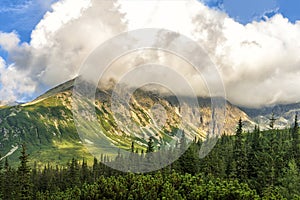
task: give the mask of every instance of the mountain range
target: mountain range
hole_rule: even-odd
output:
[[[18,160],[20,147],[21,144],[25,143],[29,153],[31,162],[35,161],[40,166],[49,162],[64,165],[74,157],[78,159],[84,158],[91,162],[93,158],[83,143],[91,143],[94,141],[83,141],[78,134],[74,121],[72,109],[72,96],[74,80],[71,80],[51,89],[31,102],[16,105],[0,107],[0,159],[3,160],[6,156],[12,165],[16,165]],[[150,91],[142,90],[135,91],[130,102],[131,119],[135,125],[142,128],[141,133],[131,133],[132,129],[121,129],[116,121],[110,106],[112,91],[108,89],[100,89],[96,91],[95,108],[97,115],[97,119],[103,129],[104,135],[115,145],[126,150],[130,150],[132,141],[136,143],[135,147],[141,151],[146,149],[147,143],[150,137],[154,139],[156,146],[167,144],[174,140],[179,140],[178,135],[173,133],[179,128],[180,120],[179,109],[174,96],[162,96]],[[238,120],[242,118],[244,125],[244,130],[252,130],[255,124],[260,124],[261,127],[266,129],[270,118],[273,112],[277,119],[275,123],[276,127],[281,128],[288,127],[293,120],[294,115],[300,108],[300,104],[281,105],[259,109],[253,109],[236,106],[227,101],[226,108],[226,115],[225,124],[222,130],[223,134],[234,134]],[[195,126],[190,124],[185,133],[198,139],[205,139],[211,120],[211,102],[209,98],[202,98],[198,97],[199,108],[191,108],[187,108],[187,113],[193,113],[196,109],[200,112],[199,125]],[[158,121],[153,119],[153,112],[157,117]],[[124,112],[121,106],[119,112]],[[161,105],[163,109],[159,109]]]

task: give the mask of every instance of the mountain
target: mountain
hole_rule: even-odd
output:
[[[291,126],[294,122],[295,115],[300,113],[300,103],[294,103],[292,104],[281,104],[270,106],[259,108],[252,108],[240,107],[240,109],[249,115],[253,121],[257,124],[259,124],[262,129],[267,129],[269,124],[273,114],[275,119],[274,127],[279,129],[290,128]]]
[[[82,141],[77,132],[73,118],[72,107],[72,94],[74,79],[56,87],[50,90],[33,101],[23,104],[11,106],[7,106],[0,108],[0,147],[1,159],[8,157],[9,161],[14,165],[17,163],[20,149],[20,144],[25,143],[27,147],[32,162],[36,161],[39,166],[49,162],[64,165],[74,157],[81,159],[83,157],[90,161],[94,158],[82,144],[90,141]],[[122,129],[114,119],[110,106],[112,90],[99,90],[96,93],[95,106],[98,122],[102,125],[105,136],[114,144],[123,149],[129,149],[133,140],[136,144],[136,148],[145,150],[149,137],[153,137],[157,147],[158,145],[167,144],[171,141],[178,139],[178,135],[174,135],[179,126],[181,117],[179,111],[178,102],[174,96],[161,96],[154,92],[139,90],[135,91],[130,101],[131,118],[134,124],[141,128],[138,130],[143,130],[141,134],[131,133],[132,129]],[[195,109],[199,109],[200,117],[198,126],[189,124],[185,131],[188,137],[196,137],[199,139],[205,139],[210,124],[211,116],[211,104],[210,99],[204,98],[198,98],[200,107],[186,107],[186,113],[194,113]],[[248,115],[237,107],[227,102],[226,109],[226,122],[222,132],[229,134],[233,134],[235,130],[238,119],[242,117],[246,127],[251,128],[254,124]],[[154,121],[152,116],[153,112],[158,116],[159,121]],[[122,113],[124,108],[121,106],[118,111]],[[165,115],[165,119],[161,116]]]

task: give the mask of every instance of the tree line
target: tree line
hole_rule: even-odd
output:
[[[154,172],[135,174],[131,173],[127,162],[139,164],[148,163],[154,164],[162,161],[163,153],[172,156],[177,156],[180,149],[185,149],[187,144],[183,131],[179,144],[174,149],[158,149],[153,139],[149,139],[146,153],[138,153],[132,142],[131,151],[128,158],[119,153],[115,160],[106,155],[94,159],[93,165],[89,165],[85,159],[78,160],[74,158],[65,166],[52,166],[50,162],[41,169],[35,164],[31,167],[27,164],[30,158],[26,151],[27,146],[23,145],[20,157],[20,163],[17,169],[11,167],[6,159],[0,162],[0,199],[136,199],[300,199],[300,146],[299,127],[296,115],[293,126],[289,129],[279,130],[270,125],[270,130],[261,131],[258,125],[252,132],[244,132],[242,118],[238,123],[235,135],[222,135],[213,150],[203,159],[199,159],[199,151],[202,145],[202,141],[194,141],[179,159],[165,167]],[[119,169],[124,167],[123,172],[111,168],[106,165],[114,166]],[[161,152],[157,154],[150,154],[156,151]]]

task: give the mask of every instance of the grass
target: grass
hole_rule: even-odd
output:
[[[46,98],[31,104],[23,106],[0,107],[0,132],[3,131],[0,135],[0,151],[1,155],[5,155],[12,147],[12,145],[20,145],[26,142],[30,156],[31,164],[35,161],[41,166],[50,162],[60,165],[64,165],[73,158],[81,159],[84,157],[89,161],[94,158],[89,152],[87,147],[80,143],[81,139],[74,124],[73,115],[70,104],[70,93],[65,91],[52,96],[45,96]],[[82,128],[82,134],[92,141],[97,141],[96,147],[100,147],[97,149],[90,148],[91,151],[98,152],[112,156],[111,152],[107,152],[105,148],[101,149],[101,145],[109,146],[110,143],[114,143],[118,147],[128,151],[131,147],[132,141],[135,141],[135,148],[141,150],[145,150],[149,138],[141,138],[134,136],[131,131],[129,134],[127,130],[121,131],[116,122],[110,109],[108,102],[99,102],[98,100],[96,111],[98,122],[100,122],[101,126],[95,122],[91,123],[86,120],[81,122]],[[145,130],[149,136],[153,134],[156,135],[161,135],[164,142],[168,142],[172,141],[176,125],[177,118],[171,108],[164,102],[158,102],[167,107],[168,117],[173,119],[168,120],[167,129],[163,130],[156,130],[151,122],[151,118],[148,115],[148,111],[156,100],[146,97],[140,93],[136,105],[130,105],[136,115],[135,122],[137,126],[149,126],[149,130]],[[20,153],[20,148],[8,158],[12,166],[17,166]]]

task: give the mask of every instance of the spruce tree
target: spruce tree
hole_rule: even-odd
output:
[[[70,187],[73,187],[79,185],[80,180],[79,175],[79,170],[78,161],[74,158],[72,158],[72,160],[69,166],[68,173],[68,183]]]
[[[149,153],[154,152],[154,143],[152,137],[150,137],[148,142],[147,145],[147,149],[146,153]]]
[[[299,151],[300,145],[299,147],[300,143],[299,132],[299,127],[298,122],[297,115],[295,115],[294,125],[292,129],[292,150],[291,154],[292,156],[295,160],[298,167],[300,167],[300,149]]]
[[[94,160],[92,169],[93,177],[93,178],[94,183],[99,176],[100,176],[99,167],[98,161],[96,157],[94,157]]]
[[[82,162],[80,178],[81,180],[81,184],[88,182],[89,182],[89,172],[88,168],[87,161],[83,160],[85,159],[83,158]]]
[[[31,190],[30,173],[30,168],[28,165],[28,159],[29,155],[26,152],[26,147],[24,143],[22,146],[21,156],[19,157],[20,161],[20,165],[18,169],[18,173],[20,188],[20,199],[31,199],[31,194],[32,188]]]
[[[0,153],[0,199],[2,199],[2,193],[3,195],[1,188],[3,188],[3,172],[2,171],[3,167],[2,158],[1,160],[2,157]]]
[[[257,170],[260,168],[261,162],[259,158],[260,152],[261,154],[262,148],[260,142],[260,130],[259,126],[255,126],[255,130],[254,131],[251,135],[252,137],[250,142],[250,146],[247,156],[248,154],[248,160],[247,164],[248,170],[248,175],[249,179],[252,183],[252,184],[256,185],[257,181],[258,173],[257,175]]]
[[[135,150],[134,141],[132,141],[131,147],[131,151],[133,154]]]
[[[274,113],[272,113],[272,115],[270,119],[269,118],[270,122],[269,125],[270,129],[274,129],[275,122],[276,120],[274,116]]]
[[[31,182],[33,183],[32,192],[32,198],[35,199],[36,199],[36,194],[38,190],[37,185],[38,181],[37,170],[37,163],[38,162],[34,161],[33,170],[32,168],[31,175]]]
[[[189,147],[180,157],[177,162],[178,162],[180,171],[184,173],[186,173],[195,174],[199,172],[200,158],[199,160],[197,145],[194,141]],[[184,148],[186,148],[185,146]]]
[[[243,131],[242,127],[243,127],[242,123],[242,119],[240,117],[238,124],[237,130],[236,131],[234,149],[234,159],[236,163],[236,168],[237,178],[239,178],[241,180],[245,180],[245,179],[247,175],[247,169],[246,160],[247,162],[246,156],[244,140]]]
[[[154,150],[154,143],[152,137],[150,137],[148,142],[147,145],[146,155],[145,156],[148,162],[150,162],[147,164],[151,164],[150,163],[152,164],[155,163],[154,159],[155,159],[153,154]]]
[[[294,196],[295,194],[299,196],[298,197],[300,196],[300,174],[295,161],[293,158],[291,161],[290,160],[287,167],[283,169],[283,174],[281,178],[280,179],[281,187],[280,185],[280,190],[283,195],[289,199],[296,199]]]

